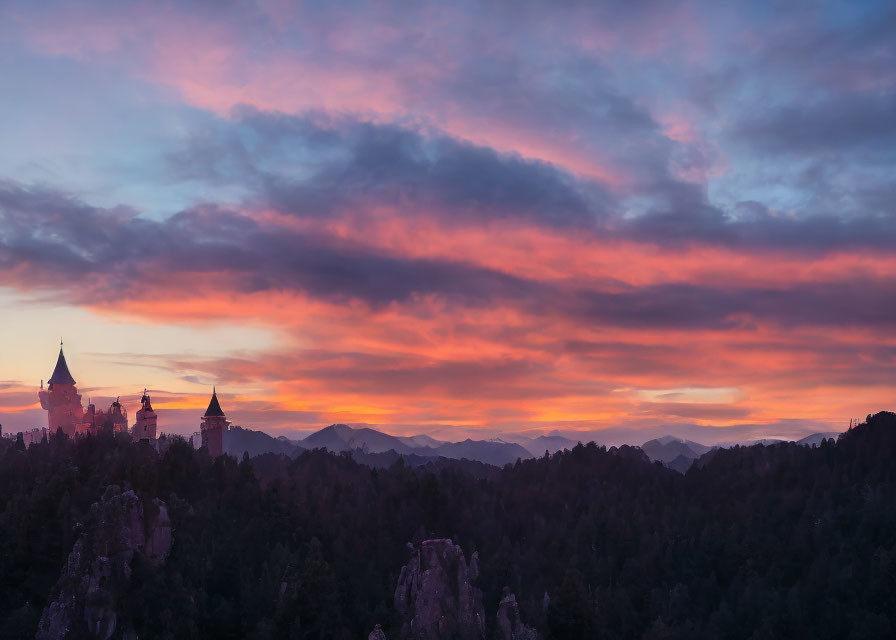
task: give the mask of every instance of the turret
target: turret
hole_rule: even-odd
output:
[[[213,388],[213,394],[207,409],[202,419],[200,427],[202,446],[206,448],[211,456],[218,456],[223,454],[223,443],[224,433],[229,430],[230,423],[222,409],[216,395],[216,389]]]
[[[111,421],[114,434],[115,433],[127,432],[127,412],[125,408],[123,408],[120,402],[120,398],[116,398],[116,400],[111,404],[109,414]]]
[[[157,424],[157,415],[154,411],[151,405],[151,400],[145,388],[141,400],[141,409],[136,412],[136,422],[134,427],[133,436],[139,441],[154,444],[156,440]]]
[[[45,390],[42,382],[39,397],[42,408],[48,411],[48,429],[51,434],[56,432],[60,427],[70,437],[74,435],[78,425],[83,421],[83,409],[81,403],[81,396],[77,392],[76,383],[68,368],[61,344],[56,365]]]

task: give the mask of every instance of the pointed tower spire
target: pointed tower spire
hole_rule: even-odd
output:
[[[216,395],[216,389],[217,388],[213,387],[213,395],[206,411],[203,417],[224,417],[225,415],[221,407]]]
[[[65,359],[62,347],[62,343],[60,343],[60,350],[55,368],[51,377],[48,381],[49,384],[64,384],[75,385],[76,383],[69,370]]]

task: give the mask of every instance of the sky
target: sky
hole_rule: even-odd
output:
[[[287,436],[339,422],[369,424],[399,436],[423,432],[450,439],[583,431],[630,431],[632,442],[667,432],[707,442],[844,430],[850,419],[893,407],[896,390],[896,9],[892,2],[412,2],[4,2],[0,6],[0,417],[5,430],[46,425],[36,391],[53,370],[61,338],[80,391],[101,405],[120,395],[132,415],[146,386],[165,432],[195,432],[214,385],[233,423]]]

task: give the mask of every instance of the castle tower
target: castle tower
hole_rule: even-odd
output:
[[[87,409],[84,411],[82,423],[78,425],[77,432],[78,434],[85,435],[89,433],[96,435],[97,431],[97,421],[98,417],[96,407],[94,403],[92,403],[90,398],[88,398],[88,402]],[[102,412],[100,410],[100,416],[102,416]]]
[[[113,433],[126,433],[128,428],[127,412],[120,403],[119,397],[110,405],[109,418],[111,421]]]
[[[133,434],[136,439],[141,442],[146,442],[150,444],[155,444],[157,427],[157,415],[152,408],[150,398],[145,389],[141,401],[141,409],[136,412],[136,421]]]
[[[61,344],[56,366],[45,390],[42,382],[39,397],[42,408],[48,411],[48,428],[50,434],[55,434],[60,427],[70,437],[75,435],[77,427],[83,420],[83,408],[81,404],[81,395],[77,393],[76,382],[69,371]]]
[[[215,457],[223,454],[223,444],[224,432],[229,430],[230,423],[227,419],[220,405],[216,395],[216,390],[213,389],[213,395],[200,425],[202,444],[208,451],[209,455]]]

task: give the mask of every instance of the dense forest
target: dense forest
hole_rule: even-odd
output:
[[[811,447],[783,444],[717,450],[704,456],[684,475],[650,462],[638,447],[604,448],[592,444],[510,465],[493,473],[470,473],[462,463],[413,467],[398,460],[387,468],[373,469],[345,456],[314,449],[297,456],[221,457],[214,460],[177,438],[161,455],[122,436],[103,435],[70,441],[60,434],[27,449],[5,443],[0,462],[0,638],[34,637],[42,611],[80,534],[94,525],[91,509],[110,485],[132,490],[146,502],[158,498],[168,505],[174,534],[168,559],[158,567],[135,556],[126,593],[119,594],[119,629],[135,629],[140,638],[364,638],[378,622],[390,638],[398,636],[392,594],[411,545],[429,538],[451,538],[468,554],[479,552],[479,578],[486,611],[494,612],[505,585],[517,595],[522,618],[545,638],[883,638],[896,634],[896,414],[881,412],[839,438]]]

